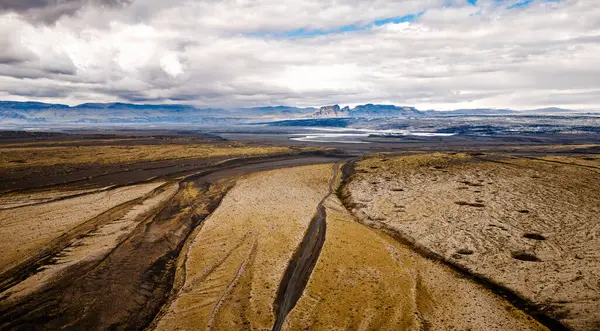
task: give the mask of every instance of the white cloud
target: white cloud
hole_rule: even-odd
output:
[[[161,68],[168,74],[172,77],[176,77],[184,73],[183,68],[183,67],[181,63],[178,58],[177,54],[173,53],[169,53],[169,54],[164,55],[161,60]]]
[[[137,0],[126,5],[97,6],[101,1],[82,2],[52,23],[42,24],[31,20],[31,10],[0,13],[0,44],[5,51],[0,57],[0,88],[3,99],[34,98],[52,102],[173,100],[207,106],[249,106],[262,104],[313,105],[336,103],[392,102],[426,108],[495,107],[530,108],[556,105],[578,108],[600,108],[600,21],[600,10],[593,0],[533,1],[528,7],[506,9],[513,1],[479,0],[477,6],[470,6],[464,0],[346,1],[214,1],[179,1]],[[360,28],[355,31],[291,38],[283,36],[298,29],[328,31],[352,25]],[[365,26],[373,21],[423,12],[416,22]]]

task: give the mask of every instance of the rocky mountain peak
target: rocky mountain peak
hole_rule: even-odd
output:
[[[340,106],[336,104],[337,105],[324,106],[318,109],[313,115],[313,117],[324,118],[339,117],[343,117],[347,116],[350,110],[349,107],[340,108]]]

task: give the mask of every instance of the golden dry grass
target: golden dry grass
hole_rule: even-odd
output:
[[[26,147],[0,148],[0,171],[8,172],[12,170],[50,166],[96,165],[179,159],[192,158],[203,158],[227,156],[239,156],[246,155],[251,156],[290,152],[295,149],[284,147],[265,146],[261,147],[252,146],[236,143],[229,144],[195,144],[142,145],[122,146],[63,146],[41,147]]]
[[[129,142],[138,140],[141,138],[109,138],[105,139],[99,139],[87,140],[77,139],[61,140],[35,141],[25,142],[9,143],[1,144],[2,147],[35,147],[40,145],[49,146],[53,145],[57,146],[66,145],[80,144],[84,144],[92,142],[95,143],[99,143],[116,144],[122,142]],[[168,138],[172,141],[177,141],[184,142],[189,141],[189,139],[183,138]]]
[[[539,159],[561,163],[566,163],[583,166],[590,167],[597,167],[600,171],[600,155],[590,154],[585,155],[578,155],[577,157],[567,156],[544,156]]]
[[[600,147],[600,145],[596,144],[554,144],[550,145],[527,145],[521,146],[517,145],[513,146],[504,146],[498,149],[506,152],[522,152],[526,151],[539,152],[548,152],[567,151],[575,149],[589,149],[596,148]]]

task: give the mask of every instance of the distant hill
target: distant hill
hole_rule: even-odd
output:
[[[351,114],[357,117],[385,117],[408,116],[419,116],[423,114],[414,107],[403,106],[401,107],[393,105],[382,105],[366,104],[364,105],[360,105],[350,110]]]
[[[71,108],[67,105],[59,104],[51,104],[39,102],[28,102],[6,101],[0,101],[0,110],[41,110],[53,108],[56,109],[64,109]]]
[[[274,118],[281,117],[292,118],[304,116],[315,111],[315,108],[299,108],[283,106],[229,109],[215,108],[198,108],[190,105],[170,104],[140,104],[118,103],[86,103],[74,106],[33,102],[0,101],[0,122],[29,123],[173,123],[199,123],[231,121],[239,121],[243,119],[260,118]]]
[[[125,123],[148,122],[194,122],[206,117],[227,115],[225,111],[218,109],[198,109],[194,107],[185,105],[162,105],[115,103],[87,103],[71,107],[66,105],[31,102],[0,101],[0,121],[5,121],[33,123]]]
[[[283,106],[267,106],[265,107],[241,108],[231,110],[236,113],[247,115],[259,116],[263,117],[267,116],[274,117],[281,117],[290,116],[294,117],[298,116],[302,116],[313,113],[317,108],[302,108]]]
[[[530,112],[544,114],[549,114],[556,113],[561,114],[573,112],[572,110],[561,108],[553,107],[550,107],[546,108],[542,108],[533,110]]]
[[[525,110],[497,109],[493,108],[462,109],[446,111],[428,110],[422,112],[428,116],[487,116],[510,115],[561,115],[580,114],[590,112],[588,111],[578,111],[569,109],[553,107],[543,108]]]
[[[507,109],[497,109],[481,108],[476,109],[460,109],[447,111],[443,111],[429,110],[423,112],[429,116],[469,116],[492,115],[505,115],[518,114],[519,112],[513,110]]]
[[[357,106],[351,109],[347,107],[342,108],[338,105],[326,106],[322,107],[311,115],[314,118],[341,118],[345,117],[362,118],[402,117],[411,116],[420,116],[424,114],[413,107],[401,107],[393,105],[386,105],[366,104]]]

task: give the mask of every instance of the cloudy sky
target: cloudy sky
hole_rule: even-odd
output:
[[[183,103],[205,106],[232,107],[266,105],[315,106],[327,104],[390,103],[440,109],[485,107],[508,107],[519,109],[552,106],[600,110],[600,7],[597,0],[306,0],[0,0],[0,100],[34,100],[66,103],[123,101],[128,102]]]

